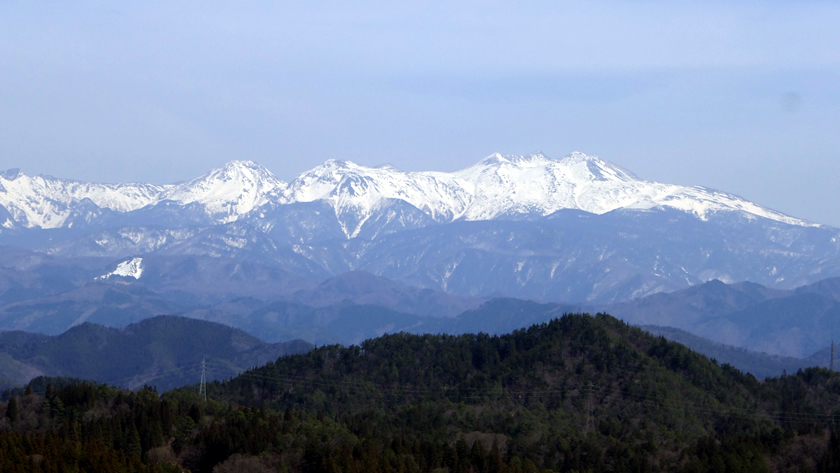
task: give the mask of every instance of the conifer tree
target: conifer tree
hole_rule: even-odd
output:
[[[197,423],[201,420],[202,414],[201,408],[196,404],[193,404],[190,409],[189,413],[189,417],[190,417]]]
[[[491,450],[489,454],[488,461],[488,473],[499,473],[502,471],[503,463],[500,452],[497,439],[494,439]]]
[[[139,455],[141,453],[142,449],[139,433],[134,423],[131,423],[128,428],[127,434],[125,451],[130,454],[135,454]]]
[[[19,413],[18,408],[16,397],[12,396],[7,404],[6,409],[5,417],[8,418],[12,426],[15,426],[17,422]]]
[[[473,468],[478,472],[486,472],[486,452],[480,440],[475,440],[470,453],[471,461]]]

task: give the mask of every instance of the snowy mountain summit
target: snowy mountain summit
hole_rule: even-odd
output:
[[[29,177],[14,169],[0,174],[0,220],[4,228],[70,228],[77,222],[88,223],[97,219],[105,210],[122,215],[163,206],[195,209],[208,224],[223,224],[245,219],[258,223],[263,209],[269,204],[275,207],[299,203],[322,202],[332,208],[347,239],[358,236],[367,222],[398,203],[408,204],[434,222],[445,223],[457,220],[491,220],[516,215],[545,216],[563,209],[575,209],[597,214],[623,209],[671,208],[686,212],[704,220],[716,212],[738,212],[750,218],[760,217],[796,226],[817,226],[763,207],[733,195],[700,187],[688,187],[647,181],[620,167],[596,157],[576,152],[561,159],[553,159],[539,153],[522,156],[505,156],[494,154],[465,169],[454,172],[403,172],[391,166],[369,167],[345,161],[330,160],[287,183],[278,179],[264,167],[249,161],[233,161],[198,178],[176,185],[86,183],[43,176]]]
[[[466,218],[472,220],[492,219],[500,214],[530,212],[545,215],[564,209],[576,209],[597,214],[601,214],[618,209],[650,209],[660,207],[673,208],[690,213],[704,220],[714,213],[721,211],[735,211],[795,225],[809,226],[813,224],[757,205],[734,195],[699,187],[689,187],[646,181],[618,166],[596,157],[577,152],[558,160],[549,158],[540,153],[526,156],[506,156],[494,155],[470,168],[454,173],[463,179],[474,183],[474,201],[465,213]]]
[[[251,161],[231,161],[222,167],[181,185],[174,186],[160,195],[159,201],[172,201],[180,205],[196,203],[202,206],[210,216],[222,223],[230,222],[269,202],[275,194],[285,188],[286,184],[278,179],[264,167]]]
[[[704,220],[717,211],[739,212],[752,217],[761,217],[793,225],[810,226],[814,224],[765,208],[733,195],[699,187],[688,187],[645,181],[627,170],[596,157],[577,152],[562,159],[553,159],[539,153],[522,156],[503,156],[495,153],[468,168],[451,173],[433,172],[402,172],[390,166],[374,168],[347,162],[329,161],[292,181],[283,195],[283,203],[306,202],[321,200],[328,202],[339,216],[351,212],[359,224],[346,233],[348,237],[356,236],[366,220],[394,200],[403,201],[422,211],[438,223],[456,220],[490,220],[517,214],[544,216],[563,209],[574,209],[599,214],[622,208],[642,210],[661,207],[679,209]]]

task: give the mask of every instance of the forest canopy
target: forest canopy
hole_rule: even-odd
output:
[[[386,335],[355,346],[323,346],[304,354],[287,356],[226,381],[207,384],[208,400],[198,396],[196,385],[161,393],[149,386],[134,392],[79,380],[35,378],[26,389],[5,393],[0,409],[0,471],[230,472],[243,471],[334,472],[509,472],[776,471],[790,468],[840,472],[840,438],[836,432],[840,418],[840,375],[817,367],[762,382],[681,346],[627,325],[607,315],[574,314],[505,335]],[[206,369],[214,370],[212,357]]]

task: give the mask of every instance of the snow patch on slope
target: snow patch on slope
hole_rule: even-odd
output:
[[[98,280],[102,280],[107,279],[113,276],[130,277],[135,279],[139,279],[143,272],[142,258],[138,257],[130,260],[119,263],[116,269],[109,273],[95,278]]]

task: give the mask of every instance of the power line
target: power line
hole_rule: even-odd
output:
[[[583,433],[587,433],[594,429],[594,421],[592,417],[593,405],[592,395],[593,393],[594,387],[592,383],[590,383],[585,387],[587,395],[586,407],[587,413],[586,422],[586,426]]]
[[[201,374],[199,392],[199,397],[203,396],[206,403],[207,398],[206,381],[206,357],[203,357],[201,364]]]

